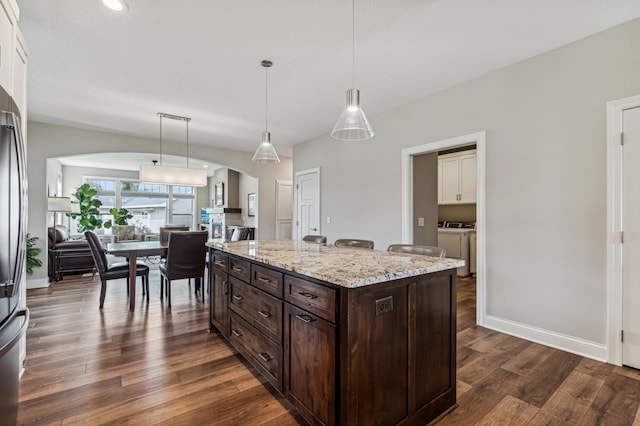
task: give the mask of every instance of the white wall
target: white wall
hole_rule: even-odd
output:
[[[46,242],[47,215],[46,211],[47,183],[47,158],[81,154],[117,152],[144,153],[153,153],[157,151],[157,144],[156,140],[61,126],[52,125],[36,122],[28,122],[29,143],[27,147],[29,198],[28,214],[29,218],[28,232]],[[255,164],[251,160],[253,153],[212,148],[190,144],[190,157],[211,161],[248,174],[257,178],[260,210],[257,239],[275,239],[275,183],[276,179],[292,180],[291,159],[281,157],[281,163],[274,165]],[[185,149],[181,145],[164,141],[163,146],[164,153],[178,155]],[[41,278],[46,276],[46,268],[38,268],[31,278]]]
[[[486,130],[486,240],[487,314],[501,320],[606,346],[606,192],[606,102],[640,94],[640,48],[640,19],[442,92],[382,115],[369,117],[376,132],[374,140],[348,143],[332,140],[328,135],[294,147],[294,171],[322,167],[321,216],[332,216],[332,224],[323,223],[323,231],[330,241],[340,237],[371,238],[379,249],[401,240],[401,149],[480,131]]]

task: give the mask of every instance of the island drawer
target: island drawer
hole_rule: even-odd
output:
[[[228,270],[229,260],[229,256],[226,255],[217,251],[210,251],[210,263],[212,267],[216,269],[226,273]]]
[[[246,321],[233,312],[230,312],[230,342],[249,360],[263,370],[267,379],[275,386],[278,391],[282,392],[283,386],[283,362],[282,349],[277,345],[261,334]]]
[[[277,297],[282,298],[283,294],[283,274],[279,272],[260,266],[252,264],[252,276],[251,283],[258,288]]]
[[[249,262],[244,260],[239,259],[234,257],[229,257],[229,274],[234,276],[246,282],[250,282],[250,276],[251,267]]]
[[[285,275],[284,297],[286,301],[292,304],[308,311],[320,317],[333,323],[336,323],[336,316],[337,294],[335,289],[327,287],[287,275]]]
[[[279,299],[263,292],[256,288],[233,277],[230,277],[230,308],[276,343],[282,345],[282,322],[283,302]]]

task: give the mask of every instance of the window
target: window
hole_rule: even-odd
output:
[[[175,186],[141,183],[130,179],[85,177],[85,181],[98,190],[97,196],[103,203],[101,210],[103,220],[111,218],[108,210],[114,207],[119,208],[126,208],[133,216],[128,223],[137,227],[139,232],[146,233],[158,233],[160,227],[168,223],[186,225],[193,229],[194,223],[195,192],[193,187],[185,186]]]

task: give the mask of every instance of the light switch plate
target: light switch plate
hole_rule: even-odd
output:
[[[423,227],[424,225],[424,219],[423,217],[419,217],[418,220],[418,225],[419,227]]]

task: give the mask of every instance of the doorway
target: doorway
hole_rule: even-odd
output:
[[[315,168],[310,170],[295,172],[295,205],[294,209],[295,213],[295,239],[300,240],[306,235],[321,235],[320,220],[320,168]]]
[[[403,149],[401,154],[402,184],[402,242],[408,244],[413,243],[413,157],[417,155],[436,152],[448,149],[475,144],[477,152],[477,177],[476,188],[477,192],[476,209],[476,224],[477,234],[476,257],[476,324],[483,326],[485,321],[485,303],[486,289],[485,285],[486,273],[486,262],[485,258],[486,236],[487,232],[485,218],[485,184],[486,132],[483,131],[413,147]]]
[[[636,219],[640,213],[640,197],[637,193],[637,183],[640,179],[640,171],[637,167],[640,157],[640,95],[608,103],[607,120],[608,187],[607,230],[607,277],[608,313],[608,362],[615,364],[640,368],[640,285],[640,266],[637,262],[640,252],[640,228]]]

